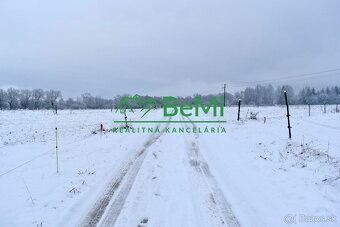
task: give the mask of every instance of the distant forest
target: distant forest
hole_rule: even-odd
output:
[[[0,109],[3,110],[8,109],[12,110],[19,109],[30,109],[30,110],[45,109],[111,109],[116,107],[121,97],[127,95],[118,95],[111,99],[107,99],[97,96],[93,96],[89,93],[83,93],[80,97],[64,100],[60,91],[54,90],[45,91],[41,89],[27,90],[28,89],[22,90],[11,88],[6,90],[0,89]],[[340,104],[340,87],[338,86],[328,87],[321,89],[306,87],[296,93],[291,85],[279,86],[275,88],[271,85],[258,85],[254,87],[248,87],[242,91],[238,92],[234,94],[226,93],[226,104],[227,106],[236,104],[239,99],[242,99],[242,104],[259,106],[276,105],[280,105],[284,104],[284,90],[286,91],[289,99],[289,103],[298,105],[305,104],[317,105],[318,104]],[[198,94],[191,96],[179,98],[179,103],[184,101],[193,103],[196,96],[199,95],[205,104],[206,103],[210,102],[212,95],[203,95]],[[151,97],[158,101],[160,107],[162,104],[162,97]],[[147,98],[152,96],[142,96],[142,98]],[[223,92],[216,95],[223,95]],[[139,108],[139,106],[134,106],[134,108]]]

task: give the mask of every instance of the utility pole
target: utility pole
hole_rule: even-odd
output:
[[[290,119],[289,108],[287,95],[286,91],[284,91],[285,99],[286,106],[287,110],[288,127],[289,133],[289,139],[291,139],[291,132]]]
[[[224,84],[224,108],[226,105],[226,84]]]

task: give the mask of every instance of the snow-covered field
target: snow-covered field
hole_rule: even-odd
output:
[[[291,106],[292,141],[288,139],[286,112],[285,107],[241,107],[241,121],[237,122],[237,107],[226,108],[226,116],[218,118],[228,122],[209,124],[209,127],[225,127],[226,133],[114,133],[108,129],[118,126],[113,120],[123,120],[123,116],[107,110],[64,110],[55,115],[50,111],[0,111],[0,226],[157,226],[290,226],[340,226],[340,114],[334,112],[334,108],[328,107],[327,113],[322,113],[320,106],[312,106],[312,116],[308,118],[308,109],[304,106]],[[206,124],[188,122],[172,124],[158,124],[159,128],[170,127],[201,127],[204,131]],[[56,171],[55,132],[58,127],[59,159],[59,174]],[[147,115],[145,120],[161,119],[162,110],[158,109]],[[248,119],[250,111],[259,112],[257,121]],[[128,119],[139,119],[140,113],[128,113]],[[133,127],[153,127],[157,124],[133,124]],[[199,120],[214,120],[211,115],[201,115]],[[107,130],[102,135],[99,131],[100,123]],[[176,115],[172,120],[188,120]]]

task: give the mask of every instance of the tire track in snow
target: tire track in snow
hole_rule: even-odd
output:
[[[209,166],[200,153],[198,145],[199,133],[195,133],[194,141],[189,141],[184,137],[186,141],[188,147],[187,154],[189,159],[189,163],[200,175],[203,179],[205,185],[208,190],[210,195],[209,194],[211,204],[214,208],[214,210],[218,210],[221,216],[220,219],[222,225],[226,225],[232,227],[239,227],[240,223],[233,212],[230,205],[224,196],[215,179],[210,171]],[[188,118],[193,127],[197,126]]]
[[[152,145],[163,135],[164,131],[162,129],[160,133],[153,133],[150,137],[144,144],[142,149],[135,153],[134,158],[121,168],[120,174],[113,179],[106,189],[104,195],[99,198],[90,211],[83,222],[80,226],[88,227],[101,226],[113,226],[115,223],[121,211],[139,171],[142,165],[144,160],[147,153],[148,148]]]

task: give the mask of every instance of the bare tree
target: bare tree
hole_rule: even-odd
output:
[[[57,90],[51,90],[46,92],[46,98],[49,103],[51,106],[51,107],[53,111],[56,107],[58,98],[61,98],[61,92]]]
[[[81,95],[82,101],[87,109],[95,109],[95,105],[96,106],[94,97],[89,93],[85,93]]]
[[[32,92],[32,96],[34,109],[39,109],[41,107],[44,96],[44,91],[41,89],[34,89]]]
[[[6,108],[7,106],[7,95],[6,91],[5,91],[1,89],[0,90],[0,108],[1,110]]]
[[[9,88],[7,91],[7,101],[10,109],[15,109],[19,107],[19,102],[18,100],[19,96],[19,92],[18,90],[13,88]]]
[[[32,91],[28,90],[21,90],[20,95],[19,97],[20,101],[21,108],[26,109],[31,107],[32,105],[31,106],[32,100]]]

